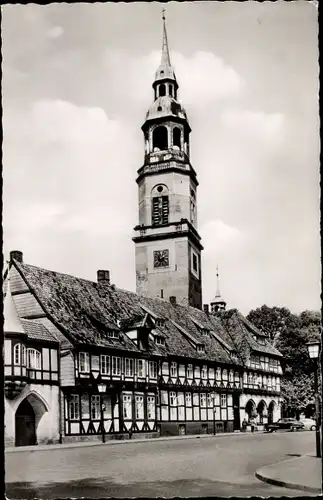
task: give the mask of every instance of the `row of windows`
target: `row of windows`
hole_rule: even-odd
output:
[[[122,359],[116,356],[100,355],[99,370],[102,375],[111,375],[120,376],[122,371]],[[137,377],[146,377],[146,372],[144,360],[129,358],[124,358],[124,373],[126,377],[132,377],[136,373]],[[82,373],[90,373],[90,354],[86,352],[79,352],[79,371]],[[149,378],[157,378],[157,362],[153,361],[149,361]]]
[[[34,349],[30,348],[26,349],[26,347],[22,344],[16,344],[14,347],[14,365],[18,365],[27,366],[27,368],[35,369],[40,370],[41,368],[41,353]]]
[[[250,357],[250,367],[253,368],[260,368],[264,370],[266,370],[278,372],[279,370],[279,363],[277,359],[267,358],[254,355]]]
[[[131,395],[123,395],[123,417],[126,419],[132,419],[133,410],[132,397]],[[134,400],[135,416],[136,419],[143,420],[144,418],[144,400],[143,396],[136,395]],[[155,419],[155,396],[147,396],[147,418],[150,420]]]
[[[203,408],[213,408],[215,405],[215,395],[212,393],[202,393],[194,395],[199,398],[199,402],[198,400],[199,405]],[[175,394],[177,392],[169,392],[169,405],[173,407],[178,406],[184,406],[184,393]],[[221,408],[227,408],[227,394],[220,394],[220,404]],[[192,406],[192,393],[185,393],[185,404],[188,408]],[[167,404],[167,398],[166,394],[163,394],[163,398],[161,402],[163,404]]]
[[[184,376],[189,379],[198,378],[206,379],[213,378],[212,375],[214,376],[214,369],[204,365],[201,367],[195,366],[193,370],[193,365],[191,364],[186,365],[186,375],[185,372],[185,365],[179,365],[175,362],[170,363],[170,373],[171,377]],[[215,378],[221,381],[221,373],[223,381],[228,381],[232,382],[234,381],[239,381],[240,377],[238,372],[234,372],[230,370],[224,369],[217,367],[215,371]],[[168,369],[168,365],[166,365],[166,370]],[[163,367],[163,373],[165,368]]]

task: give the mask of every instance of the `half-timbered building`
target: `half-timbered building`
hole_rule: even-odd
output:
[[[178,100],[178,85],[170,59],[164,18],[162,58],[153,83],[154,98],[142,127],[145,141],[144,163],[137,172],[139,223],[134,229],[137,293],[122,290],[111,284],[109,270],[98,270],[95,282],[25,264],[21,251],[12,251],[5,279],[5,360],[6,442],[18,445],[54,441],[130,436],[135,433],[148,436],[157,435],[235,431],[240,429],[242,418],[256,415],[260,425],[280,415],[280,399],[281,355],[268,341],[265,335],[253,326],[235,309],[226,311],[226,305],[218,288],[214,300],[202,310],[202,277],[201,254],[203,248],[197,222],[197,175],[190,162],[190,127],[185,109]]]

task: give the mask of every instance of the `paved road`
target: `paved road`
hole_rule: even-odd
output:
[[[312,452],[315,447],[315,435],[311,432],[290,433],[290,432],[269,434],[241,434],[229,436],[217,436],[213,438],[185,440],[115,444],[109,444],[101,446],[6,453],[6,492],[9,499],[16,499],[78,497],[98,498],[103,497],[150,497],[217,496],[221,497],[236,496],[302,496],[303,492],[268,485],[255,478],[255,471],[263,466],[288,459],[292,455]]]

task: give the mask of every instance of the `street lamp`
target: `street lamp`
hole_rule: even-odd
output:
[[[319,416],[320,412],[319,402],[318,387],[318,360],[320,352],[320,342],[314,340],[307,343],[309,357],[314,360],[315,365],[314,372],[314,388],[315,396],[316,430],[316,457],[321,458],[320,434],[320,420]]]
[[[106,389],[107,385],[104,383],[99,383],[97,387],[98,387],[98,391],[100,395],[100,401],[101,421],[101,426],[102,438],[102,442],[105,443],[105,434],[104,419],[104,415],[105,405],[103,402],[103,398],[102,393],[103,395],[106,391]]]
[[[210,393],[210,397],[213,401],[213,434],[215,437],[216,433],[216,424],[215,415],[216,411],[215,404],[215,393]]]

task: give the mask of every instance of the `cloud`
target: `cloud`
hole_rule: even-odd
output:
[[[60,26],[54,26],[54,27],[47,31],[46,35],[47,37],[55,39],[61,37],[64,33],[64,29]]]
[[[201,228],[200,232],[203,240],[204,250],[205,255],[217,253],[218,257],[232,249],[237,250],[237,246],[241,246],[245,244],[245,239],[241,231],[237,228],[229,225],[219,219],[207,221]]]

